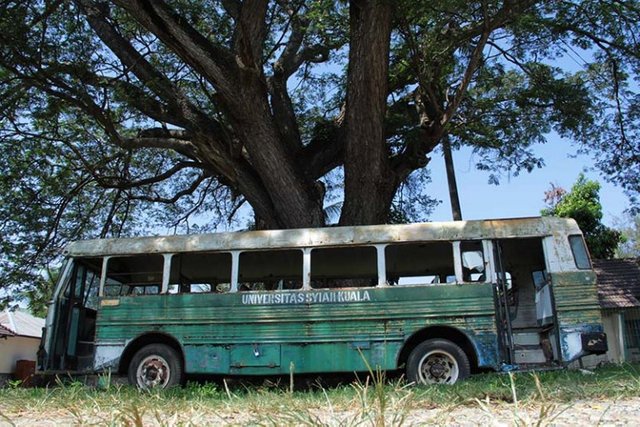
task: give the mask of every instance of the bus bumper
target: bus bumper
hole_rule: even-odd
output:
[[[581,335],[582,347],[587,353],[592,354],[603,354],[608,351],[608,347],[606,335],[604,332],[589,332],[587,333],[582,333]]]
[[[591,324],[593,325],[583,325],[576,327],[566,327],[560,329],[560,346],[563,363],[570,363],[584,356],[595,354],[604,354],[608,349],[606,337],[601,325]]]

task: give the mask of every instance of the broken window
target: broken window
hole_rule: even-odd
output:
[[[66,288],[63,295],[68,298],[73,297],[73,299],[80,301],[83,307],[87,307],[96,310],[98,303],[98,294],[101,271],[102,258],[85,258],[83,259],[76,259],[73,274],[70,279],[71,283]]]
[[[104,288],[104,295],[109,296],[132,295],[145,295],[158,294],[161,288],[164,258],[160,255],[136,255],[138,256],[118,257],[109,258],[107,265],[107,276]]]
[[[303,253],[301,250],[274,250],[270,251],[263,251],[241,252],[239,259],[238,290],[243,291],[268,290],[278,290],[301,289],[302,285]]]
[[[448,282],[452,276],[455,282],[454,269],[454,262],[452,246],[450,242],[431,242],[427,243],[396,244],[385,247],[386,271],[387,282],[391,285],[434,285]]]
[[[311,288],[332,288],[376,286],[378,282],[377,261],[376,247],[368,246],[360,247],[320,248],[311,250]]]
[[[174,255],[171,259],[171,268],[168,293],[202,293],[215,292],[220,293],[229,291],[231,280],[231,253],[213,253],[201,252],[199,253],[187,253]]]
[[[463,271],[463,282],[486,282],[485,261],[483,251],[482,242],[480,241],[463,241],[460,246]]]

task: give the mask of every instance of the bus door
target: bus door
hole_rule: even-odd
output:
[[[496,301],[496,317],[499,339],[499,343],[504,363],[509,364],[513,364],[514,354],[513,334],[511,320],[511,291],[507,277],[508,273],[505,271],[500,242],[494,240],[493,245],[493,254],[496,277],[494,288],[494,292]]]
[[[553,346],[557,347],[555,329],[556,324],[552,302],[552,288],[546,269],[546,259],[541,237],[529,237],[527,238],[513,238],[494,241],[494,253],[496,269],[496,301],[499,333],[503,334],[501,338],[506,362],[523,368],[539,366],[551,366],[557,362],[558,355]]]
[[[48,370],[81,370],[90,366],[93,355],[97,301],[100,277],[99,271],[88,262],[81,260],[74,260],[72,268],[66,278],[62,278],[62,287],[52,307],[54,312],[51,318],[54,324],[46,326],[52,335],[45,340],[48,344],[47,364],[43,367]]]
[[[533,276],[535,291],[536,317],[539,326],[544,326],[553,324],[554,320],[551,292],[550,280],[546,271],[534,271]]]

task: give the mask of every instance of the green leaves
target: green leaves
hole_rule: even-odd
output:
[[[593,258],[602,259],[609,259],[615,256],[618,245],[622,239],[621,233],[602,224],[602,207],[599,197],[600,183],[587,179],[582,173],[569,193],[554,186],[545,195],[550,207],[542,211],[543,215],[574,218],[584,234],[587,245]]]
[[[350,2],[289,0],[268,2],[265,21],[239,27],[241,2],[176,0],[165,3],[186,27],[198,46],[176,41],[156,21],[133,3],[25,0],[4,2],[0,14],[0,226],[2,285],[32,288],[47,266],[55,263],[57,251],[70,239],[156,232],[206,230],[231,220],[246,200],[268,211],[279,198],[268,193],[249,147],[247,127],[273,130],[264,134],[280,136],[293,165],[278,165],[270,170],[294,170],[307,175],[310,165],[326,174],[303,186],[315,197],[338,216],[343,190],[342,156],[346,85]],[[423,190],[429,176],[425,165],[443,137],[449,135],[454,146],[466,145],[476,150],[477,168],[488,171],[494,184],[503,176],[542,167],[545,159],[535,155],[534,144],[546,142],[549,132],[556,132],[593,156],[606,178],[626,188],[635,207],[640,189],[640,97],[638,90],[640,63],[640,1],[523,1],[395,0],[386,116],[384,126],[389,174],[380,185],[396,190],[391,215],[393,221],[424,220],[434,203]],[[238,51],[237,40],[261,40],[260,34],[239,34],[249,28],[264,28],[266,32],[255,69],[215,77],[217,68],[231,70],[246,53]],[[241,116],[245,105],[264,105],[262,118]],[[98,32],[85,14],[88,4],[93,11],[108,31]],[[594,210],[585,210],[585,218],[594,218]]]

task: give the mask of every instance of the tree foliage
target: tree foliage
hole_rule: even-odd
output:
[[[39,275],[67,240],[93,236],[105,237],[153,232],[166,227],[180,232],[205,230],[252,213],[257,228],[322,226],[329,217],[344,225],[423,219],[433,202],[419,185],[429,180],[427,164],[445,136],[450,136],[453,146],[469,145],[478,153],[478,167],[489,172],[496,183],[502,175],[540,167],[545,162],[531,151],[553,130],[596,156],[602,169],[633,196],[638,192],[638,119],[640,99],[637,94],[639,1],[399,0],[304,1],[300,0],[72,0],[2,0],[0,11],[0,231],[0,282],[20,285]]]
[[[614,222],[615,228],[621,232],[621,240],[616,253],[616,257],[621,258],[636,258],[640,257],[640,215],[634,215],[628,212]]]
[[[612,259],[616,254],[616,250],[622,239],[622,235],[620,231],[607,227],[601,222],[603,214],[599,196],[600,185],[597,181],[589,180],[582,173],[569,192],[552,185],[552,189],[546,192],[545,197],[548,207],[542,211],[542,215],[572,218],[576,220],[584,235],[586,243],[593,258],[602,259]]]

